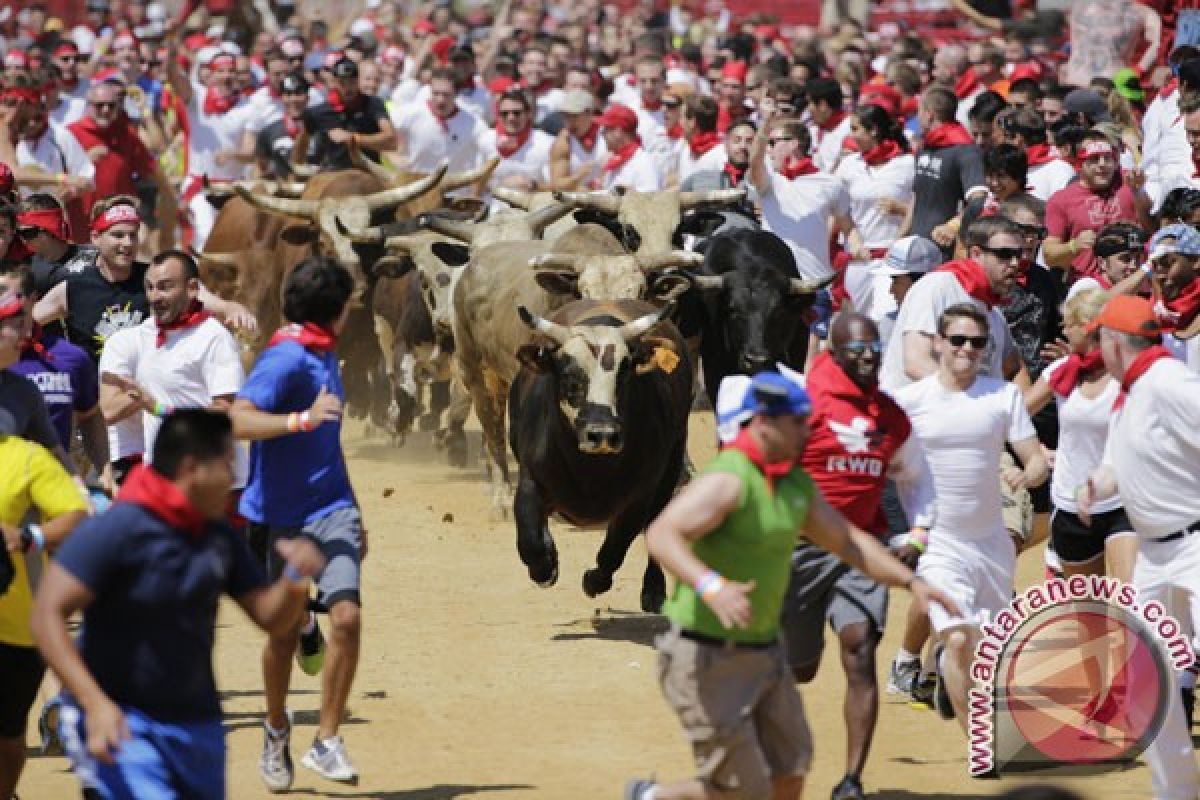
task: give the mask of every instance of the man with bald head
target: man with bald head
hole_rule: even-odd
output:
[[[841,313],[831,323],[829,350],[816,356],[806,377],[787,371],[794,380],[803,381],[812,400],[811,435],[800,462],[830,504],[853,523],[887,541],[889,530],[882,508],[882,495],[888,478],[895,480],[918,541],[933,522],[932,481],[920,447],[905,413],[877,384],[883,351],[877,325],[862,313]],[[802,539],[793,556],[792,576],[782,616],[790,664],[799,682],[812,681],[820,661],[826,619],[837,634],[848,685],[844,706],[848,748],[845,777],[832,793],[834,800],[863,798],[861,776],[874,730],[879,704],[874,655],[886,620],[887,588],[825,551]]]
[[[987,90],[987,86],[982,83],[969,61],[966,48],[959,44],[952,43],[939,48],[935,55],[931,72],[932,82],[952,91],[958,100],[957,119],[964,127],[969,126],[969,114],[978,96]]]

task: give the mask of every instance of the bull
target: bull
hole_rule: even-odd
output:
[[[683,192],[673,189],[650,192],[633,192],[619,187],[610,192],[555,192],[554,197],[558,200],[612,218],[620,239],[631,252],[649,254],[670,252],[674,247],[686,211],[741,202],[745,197],[745,189],[732,189]],[[603,223],[603,219],[587,218],[591,221]]]
[[[667,504],[680,478],[685,456],[693,374],[690,358],[680,334],[666,318],[670,309],[628,299],[605,303],[581,299],[556,310],[548,320],[519,307],[520,320],[534,332],[534,338],[517,352],[522,365],[509,393],[510,443],[519,468],[513,511],[517,529],[518,552],[532,580],[544,587],[557,582],[559,561],[547,518],[554,514],[579,527],[607,527],[594,567],[583,574],[583,590],[591,598],[608,590],[632,542]],[[649,560],[643,576],[641,606],[644,611],[658,613],[665,598],[665,581],[659,565]]]

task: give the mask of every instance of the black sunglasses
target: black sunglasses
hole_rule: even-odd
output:
[[[1023,255],[1024,249],[1019,247],[1011,248],[996,248],[984,245],[983,250],[995,256],[1004,263],[1016,259],[1020,259]]]
[[[883,349],[882,342],[878,340],[855,340],[847,342],[843,345],[843,349],[856,356],[860,356],[868,350],[877,355],[881,354]]]
[[[970,336],[958,334],[945,336],[946,339],[953,347],[960,348],[969,343],[973,349],[980,351],[984,350],[987,346],[989,342],[989,336]]]
[[[781,137],[768,138],[768,145],[773,146],[781,142],[788,141],[795,141],[797,137],[791,136],[785,136]]]
[[[22,240],[29,241],[34,239],[42,233],[42,229],[35,227],[26,227],[17,229],[17,234]]]
[[[1035,237],[1039,239],[1045,238],[1048,232],[1046,227],[1037,225],[1017,225],[1023,235],[1027,238]]]
[[[519,110],[502,110],[498,112],[498,116],[503,118],[510,117],[518,117],[523,115],[527,113],[523,108]]]
[[[118,103],[109,101],[102,101],[100,102],[90,102],[89,104],[93,107],[99,110],[104,110],[106,109],[111,110],[117,108]]]

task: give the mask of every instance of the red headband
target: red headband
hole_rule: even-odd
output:
[[[29,66],[29,57],[25,52],[17,50],[11,50],[6,55],[4,59],[5,66],[16,68],[24,68]]]
[[[1089,140],[1081,146],[1078,152],[1078,157],[1082,160],[1086,160],[1093,157],[1104,155],[1114,156],[1114,150],[1111,144],[1105,141]]]
[[[5,320],[17,316],[23,312],[25,305],[24,303],[25,299],[23,295],[16,291],[11,291],[0,297],[0,320]]]
[[[235,57],[229,54],[220,54],[212,58],[209,63],[209,67],[213,69],[221,68],[234,69],[236,65]]]
[[[92,222],[91,229],[95,234],[103,233],[118,224],[129,223],[140,225],[141,220],[137,211],[133,206],[125,204],[118,204],[109,209]]]
[[[53,52],[53,57],[58,57],[66,55],[78,55],[79,51],[77,45],[69,42],[65,42],[58,45]]]
[[[28,102],[35,105],[40,104],[41,100],[41,95],[35,90],[31,88],[17,87],[9,87],[0,92],[0,100],[12,97]]]
[[[61,209],[40,209],[23,212],[17,215],[18,226],[38,228],[53,236],[61,241],[68,241],[70,237],[68,225],[65,215]]]
[[[115,37],[112,43],[112,47],[114,50],[124,46],[137,48],[139,44],[137,37],[131,33],[127,32],[123,32]]]

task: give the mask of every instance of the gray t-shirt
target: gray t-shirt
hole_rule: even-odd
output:
[[[41,393],[33,382],[8,370],[0,370],[0,407],[10,413],[15,420],[15,435],[37,443],[49,450],[54,451],[60,444],[57,434],[52,424]]]
[[[959,210],[959,205],[970,191],[986,189],[980,149],[974,143],[923,151],[917,158],[914,181],[915,205],[910,233],[929,238],[933,229],[955,216]]]

